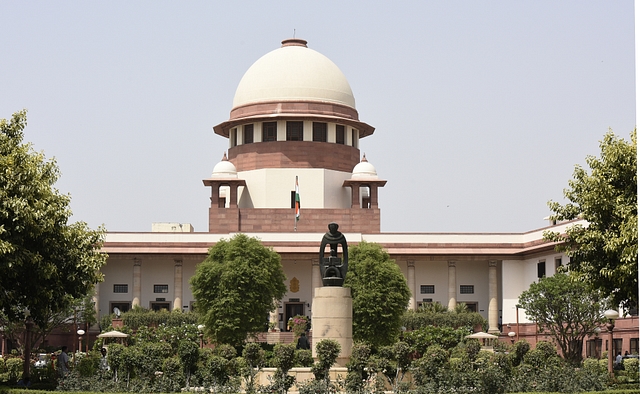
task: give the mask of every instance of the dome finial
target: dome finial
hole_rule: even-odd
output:
[[[368,160],[366,158],[366,153],[363,153],[362,159],[361,162],[368,162]]]
[[[295,38],[290,38],[282,41],[282,47],[295,46],[301,46],[307,48],[307,41],[303,39]]]
[[[225,152],[223,154],[223,159],[222,157],[221,161],[228,161],[227,155],[225,150]]]

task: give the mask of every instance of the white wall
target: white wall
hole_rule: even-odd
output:
[[[538,263],[543,261],[545,262],[546,276],[551,276],[555,274],[555,260],[560,258],[564,266],[568,261],[568,257],[562,253],[554,252],[544,254],[523,260],[507,260],[503,261],[503,279],[502,283],[503,303],[503,324],[516,323],[516,307],[520,294],[528,289],[532,283],[538,281]],[[526,316],[526,311],[519,309],[518,323],[527,323],[531,322]]]
[[[350,189],[342,187],[343,180],[351,178],[351,173],[322,169],[312,169],[308,168],[298,169],[293,168],[277,169],[263,169],[239,172],[238,177],[246,181],[247,187],[239,189],[239,208],[291,208],[291,193],[295,188],[295,180],[298,175],[299,188],[301,201],[301,209],[310,208],[350,208]]]

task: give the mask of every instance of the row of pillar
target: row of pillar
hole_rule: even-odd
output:
[[[174,259],[174,296],[172,310],[182,310],[183,278],[183,261],[180,259]],[[133,281],[132,296],[132,307],[141,306],[142,280],[141,260],[136,258],[133,261],[132,283]],[[97,315],[99,315],[99,305],[100,295],[99,286],[96,284],[93,299]]]
[[[489,285],[489,305],[488,310],[489,332],[499,332],[498,293],[497,266],[497,261],[491,261],[488,263],[489,273],[488,277]],[[183,279],[183,262],[179,259],[174,259],[174,291],[173,310],[182,310]],[[457,304],[457,294],[456,261],[448,261],[448,310],[454,310]],[[141,259],[134,259],[133,268],[133,288],[132,307],[141,306],[141,293],[142,289],[141,274]],[[412,294],[410,302],[410,308],[415,311],[416,305],[415,291],[416,287],[415,272],[415,261],[407,261],[407,282]],[[320,274],[319,262],[313,259],[312,264],[312,289],[322,287],[322,281]],[[277,323],[279,318],[277,310],[270,314],[270,320]],[[97,308],[99,301],[99,292],[97,285],[94,299]]]
[[[489,304],[488,311],[489,333],[499,333],[498,293],[497,261],[489,261],[488,265],[489,271],[488,279],[489,285]],[[456,261],[448,261],[448,310],[454,310],[457,305],[457,288],[456,265]],[[416,287],[415,274],[415,261],[407,261],[407,283],[411,291],[410,309],[416,310],[416,302],[415,291]]]

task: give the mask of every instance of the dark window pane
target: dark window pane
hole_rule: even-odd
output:
[[[474,294],[474,285],[460,285],[460,294]]]
[[[435,285],[421,285],[420,288],[420,293],[423,294],[435,294]]]
[[[325,123],[313,122],[313,141],[322,142],[327,142],[327,123]]]
[[[253,143],[254,139],[254,129],[253,124],[248,124],[250,125],[244,125],[243,128],[243,144]]]
[[[303,121],[290,121],[286,123],[286,141],[303,141]]]
[[[277,139],[277,122],[264,122],[263,125],[262,135],[263,135],[262,141],[264,142],[271,141],[276,141]]]
[[[339,144],[345,144],[345,126],[343,125],[336,125],[336,143]]]
[[[114,284],[113,287],[113,292],[116,293],[128,293],[128,284]]]
[[[537,268],[538,274],[538,278],[542,278],[545,277],[546,273],[546,264],[543,260],[542,262],[539,262]]]
[[[168,293],[168,285],[154,285],[154,293]]]

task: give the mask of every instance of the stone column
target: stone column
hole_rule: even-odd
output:
[[[182,259],[175,259],[174,262],[175,263],[174,268],[174,293],[173,310],[182,311],[182,292],[183,294],[182,285],[183,280],[182,265]]]
[[[378,188],[376,184],[373,184],[369,186],[370,196],[370,201],[371,207],[372,209],[377,208],[378,208]]]
[[[141,306],[141,260],[136,258],[135,257],[133,268],[133,291],[132,308],[137,306]]]
[[[456,261],[448,261],[448,299],[449,297],[448,306],[448,310],[455,310],[457,303],[456,294],[457,296],[456,285]]]
[[[497,301],[498,294],[497,275],[497,261],[489,261],[489,297],[488,320],[489,326],[488,333],[499,333],[498,299]]]
[[[232,208],[237,208],[238,206],[237,199],[238,201],[237,195],[238,189],[238,185],[230,184],[229,187],[230,187],[229,200],[229,207]]]
[[[352,192],[352,201],[351,208],[360,208],[360,185],[358,182],[358,184],[354,184],[351,188]]]
[[[92,300],[94,303],[94,307],[96,319],[99,321],[100,319],[100,305],[99,307],[100,299],[100,292],[99,294],[100,288],[100,283],[96,283],[94,286],[94,294],[92,298]],[[109,310],[108,314],[112,313]]]
[[[279,309],[276,307],[274,310],[269,313],[269,321],[275,325],[275,331],[280,331],[279,324]]]
[[[313,261],[312,259],[312,294],[314,294],[316,288],[322,287],[322,280],[320,270],[320,265],[318,259],[314,259]]]
[[[416,300],[415,291],[416,287],[415,280],[415,261],[407,261],[407,283],[411,293],[411,297],[409,303],[409,310],[416,311]]]

